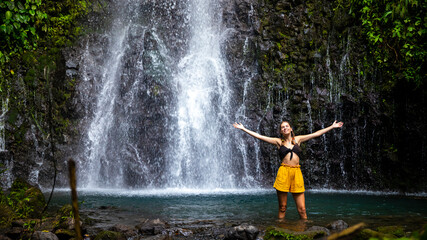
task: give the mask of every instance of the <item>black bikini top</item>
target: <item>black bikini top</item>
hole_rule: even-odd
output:
[[[282,161],[286,155],[290,152],[291,153],[290,160],[292,160],[293,154],[294,151],[297,155],[299,155],[303,152],[302,151],[300,147],[296,142],[295,144],[292,148],[292,149],[285,147],[287,146],[282,145],[280,146],[279,151],[279,155]]]

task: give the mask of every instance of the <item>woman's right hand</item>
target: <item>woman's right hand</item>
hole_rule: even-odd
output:
[[[236,128],[242,130],[244,129],[244,126],[240,123],[236,123],[236,122],[232,125]]]

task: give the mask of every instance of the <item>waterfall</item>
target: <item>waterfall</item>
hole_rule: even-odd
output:
[[[79,163],[79,185],[88,188],[195,188],[200,189],[223,188],[232,188],[257,185],[251,180],[254,174],[260,174],[258,161],[256,173],[249,169],[242,172],[241,162],[233,162],[232,138],[236,132],[232,127],[234,113],[231,99],[233,94],[227,75],[227,66],[221,47],[227,35],[226,30],[222,25],[222,10],[220,4],[214,1],[202,0],[193,0],[174,4],[137,1],[125,1],[116,6],[120,11],[115,15],[111,25],[104,33],[97,33],[87,38],[81,51],[80,70],[79,99],[75,102],[83,104],[80,110],[85,117],[81,127],[85,130],[80,144],[82,150],[75,156]]]
[[[227,188],[234,187],[236,180],[230,165],[231,153],[229,135],[231,121],[229,118],[230,114],[230,96],[231,92],[226,75],[226,69],[221,52],[220,45],[222,41],[221,36],[221,16],[218,3],[202,0],[196,0],[188,5],[189,17],[189,24],[192,35],[189,41],[189,48],[186,54],[179,62],[174,79],[177,93],[177,104],[176,121],[169,130],[173,133],[170,142],[170,154],[167,161],[168,173],[168,185],[175,187],[206,188]]]
[[[120,113],[129,109],[129,105],[138,104],[131,99],[127,102],[123,101],[137,89],[131,86],[137,85],[138,78],[128,81],[124,81],[126,74],[124,66],[125,56],[129,57],[130,44],[129,40],[136,31],[140,30],[140,26],[133,23],[137,16],[137,2],[130,1],[125,4],[119,3],[120,7],[109,31],[98,37],[96,43],[86,42],[86,46],[83,54],[81,75],[82,83],[79,87],[81,92],[81,102],[87,105],[85,109],[86,119],[86,133],[83,139],[83,146],[84,150],[78,158],[81,166],[79,173],[80,184],[86,187],[124,187],[124,177],[126,165],[122,161],[121,157],[125,151],[134,151],[127,132],[131,126],[128,125],[128,116],[123,117]],[[130,86],[127,92],[123,89],[123,85]],[[138,59],[135,68],[140,68]]]

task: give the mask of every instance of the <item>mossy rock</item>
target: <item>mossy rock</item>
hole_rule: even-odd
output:
[[[55,235],[57,235],[60,240],[68,240],[74,238],[76,238],[77,235],[75,231],[73,230],[61,229],[59,229],[55,231]]]
[[[327,233],[323,231],[312,231],[296,232],[286,229],[275,227],[269,227],[265,232],[264,239],[269,240],[282,240],[280,239],[287,240],[310,240],[316,238],[323,237],[327,235]]]
[[[17,213],[17,217],[26,218],[40,218],[46,203],[44,195],[39,188],[31,185],[23,179],[18,179],[14,181],[11,187],[9,197],[9,198],[16,203],[13,204],[17,207],[14,208],[15,213]]]
[[[46,231],[53,232],[55,229],[57,225],[57,221],[56,218],[52,217],[48,217],[50,218],[43,219],[43,220],[40,224],[36,224],[35,229],[37,231]]]
[[[13,211],[9,206],[5,204],[1,204],[0,207],[0,228],[7,228],[11,226],[12,221],[15,217],[15,213]]]
[[[31,185],[26,181],[20,178],[17,178],[12,184],[10,191],[11,192],[17,192],[22,190],[26,191],[29,188],[34,187]]]
[[[94,240],[124,240],[126,239],[122,233],[111,231],[103,231],[99,233],[98,233],[95,238]]]
[[[357,236],[355,239],[368,239],[372,238],[383,239],[394,239],[397,237],[391,234],[386,234],[372,230],[373,229],[363,229]]]
[[[381,226],[383,227],[378,227],[377,231],[384,234],[391,234],[397,237],[403,237],[405,234],[404,228],[401,226]]]
[[[31,212],[29,216],[31,218],[38,218],[42,217],[42,213],[44,208],[46,204],[46,201],[44,195],[39,188],[35,187],[30,187],[26,192],[27,197],[29,198],[28,205],[32,207],[35,210]]]
[[[73,210],[72,211],[72,206],[71,204],[67,204],[63,206],[57,211],[57,215],[61,217],[66,216],[64,217],[72,216],[69,214],[71,214]]]

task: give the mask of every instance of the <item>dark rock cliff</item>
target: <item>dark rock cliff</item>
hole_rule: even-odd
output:
[[[251,128],[265,135],[277,136],[279,123],[283,120],[289,120],[297,134],[306,134],[328,126],[336,119],[345,122],[343,130],[335,130],[303,145],[304,153],[302,164],[307,186],[314,188],[357,189],[410,191],[425,191],[426,179],[423,173],[426,169],[425,150],[426,137],[421,133],[425,131],[424,87],[418,88],[403,80],[393,87],[387,85],[388,80],[384,78],[372,59],[361,31],[361,22],[348,15],[348,9],[339,8],[334,1],[313,1],[235,1],[234,10],[236,18],[227,22],[239,24],[240,33],[247,32],[247,25],[254,31],[250,35],[252,56],[246,57],[245,61],[256,65],[257,73],[247,90],[250,94],[245,98],[246,112],[249,117],[245,123]],[[269,164],[277,166],[277,156],[273,148],[267,144],[261,144],[261,152],[266,164],[263,169],[270,174]],[[241,50],[235,48],[233,53],[231,58],[239,57]]]
[[[235,120],[244,123],[248,128],[268,136],[278,136],[278,126],[282,120],[290,121],[297,135],[310,133],[328,126],[336,119],[344,122],[344,127],[303,144],[302,168],[307,188],[357,189],[412,192],[427,190],[425,138],[425,87],[417,88],[404,80],[386,89],[387,81],[372,60],[361,32],[361,23],[336,6],[334,1],[306,0],[279,1],[267,0],[235,0],[221,2],[223,9],[222,17],[225,39],[222,45],[222,53],[228,64],[227,76],[233,89],[232,105],[235,112]],[[132,139],[138,147],[157,169],[142,177],[136,173],[143,171],[133,162],[136,157],[128,154],[132,147],[123,143],[119,147],[130,150],[125,154],[118,151],[116,157],[129,158],[129,172],[126,186],[143,185],[161,175],[164,158],[162,151],[167,144],[169,134],[164,126],[174,119],[169,115],[173,108],[170,104],[176,97],[168,85],[167,78],[169,69],[182,54],[188,43],[179,40],[188,34],[184,26],[176,23],[185,19],[181,11],[164,12],[159,8],[153,8],[166,18],[171,13],[171,28],[182,29],[180,36],[166,30],[161,38],[170,39],[171,50],[176,59],[162,59],[164,66],[161,70],[156,65],[139,72],[124,72],[122,79],[124,84],[137,73],[145,77],[138,87],[144,90],[137,96],[127,96],[130,85],[123,84],[119,90],[123,101],[128,97],[140,98],[140,107],[133,109],[118,108],[117,112],[122,115],[131,114],[129,125],[139,124],[144,127],[127,132],[126,139]],[[62,66],[55,74],[59,84],[65,84],[65,80],[76,80],[76,87],[64,113],[71,121],[69,130],[57,144],[55,157],[58,163],[60,186],[67,186],[66,160],[70,157],[84,158],[83,142],[85,136],[83,130],[87,125],[95,101],[92,94],[97,91],[96,82],[99,77],[96,69],[84,80],[81,74],[84,64],[86,47],[91,46],[93,61],[102,61],[103,45],[108,40],[94,27],[109,24],[108,18],[97,18],[88,25],[94,31],[82,37],[79,43],[63,52]],[[53,174],[50,147],[32,127],[20,147],[0,156],[7,156],[3,161],[13,168],[10,172],[15,176],[30,175],[36,182],[45,187],[51,186]],[[233,139],[244,138],[251,165],[257,157],[261,163],[258,175],[259,185],[271,187],[279,161],[274,146],[258,142],[247,136],[234,132]],[[151,32],[139,29],[128,36],[144,39],[141,46],[131,46],[126,54],[149,65],[152,56],[161,50]],[[89,88],[82,89],[81,81],[90,81]],[[112,129],[109,134],[121,135],[121,129]],[[140,12],[149,15],[150,11],[139,8]],[[141,55],[135,49],[142,49],[145,54]],[[235,159],[241,158],[240,153],[236,151]],[[122,62],[126,67],[132,59]],[[6,139],[8,146],[14,139]]]

